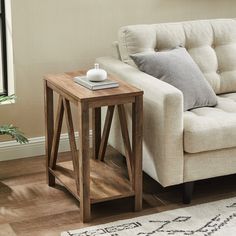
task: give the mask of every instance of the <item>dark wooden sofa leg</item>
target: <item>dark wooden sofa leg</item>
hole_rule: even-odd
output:
[[[194,188],[194,182],[187,182],[183,184],[183,203],[186,204],[190,204],[191,202],[193,192]]]

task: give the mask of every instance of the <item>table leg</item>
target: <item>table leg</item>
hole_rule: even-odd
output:
[[[51,154],[53,138],[54,128],[54,122],[53,103],[53,90],[47,86],[47,81],[45,81],[44,84],[44,96],[45,116],[45,131],[46,141],[45,145],[46,157],[46,168],[47,182],[49,186],[54,186],[55,184],[55,177],[50,173],[49,169]]]
[[[101,107],[97,107],[99,108],[94,108],[92,111],[92,119],[93,141],[93,157],[96,159],[98,159],[99,147],[100,147],[101,139]]]
[[[135,103],[132,104],[132,143],[133,153],[134,171],[134,182],[135,202],[135,211],[140,211],[142,208],[142,182],[143,184],[142,177],[142,147],[143,117],[143,97],[141,96],[136,96],[135,99]]]
[[[82,222],[88,222],[90,219],[91,210],[90,201],[90,169],[89,148],[89,107],[87,102],[79,102],[78,104],[79,116],[79,171],[80,193],[80,214]]]

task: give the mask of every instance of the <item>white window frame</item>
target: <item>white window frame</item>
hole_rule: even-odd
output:
[[[15,93],[15,87],[14,74],[14,70],[13,51],[13,46],[12,27],[12,23],[11,4],[11,0],[5,0],[5,5],[6,23],[6,30],[7,48],[7,60],[8,84],[8,95],[11,95]]]
[[[6,6],[4,10],[2,9],[1,17],[3,22],[2,21],[1,28],[3,26],[4,31],[1,30],[1,34],[0,39],[4,41],[0,42],[0,51],[1,55],[0,60],[4,60],[1,62],[1,68],[0,72],[3,80],[4,81],[0,82],[4,84],[0,85],[5,87],[4,92],[0,94],[1,95],[11,95],[15,93],[14,78],[13,54],[13,50],[12,29],[12,25],[11,4],[11,0],[0,0],[1,5],[2,7]]]

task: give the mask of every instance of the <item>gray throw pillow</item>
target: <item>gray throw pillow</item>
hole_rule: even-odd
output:
[[[134,61],[140,70],[148,74],[166,82],[172,85],[182,91],[184,99],[184,111],[189,110],[195,108],[209,106],[215,106],[217,103],[217,99],[216,95],[210,85],[204,77],[198,66],[194,61],[185,48],[177,48],[169,51],[157,52],[149,52],[134,54],[130,56]]]

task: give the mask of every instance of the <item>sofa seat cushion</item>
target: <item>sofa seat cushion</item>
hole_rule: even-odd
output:
[[[209,107],[199,108],[188,111],[184,113],[184,151],[188,153],[195,153],[226,148],[236,147],[236,93],[230,93],[217,96],[218,101],[218,105],[215,107]]]

